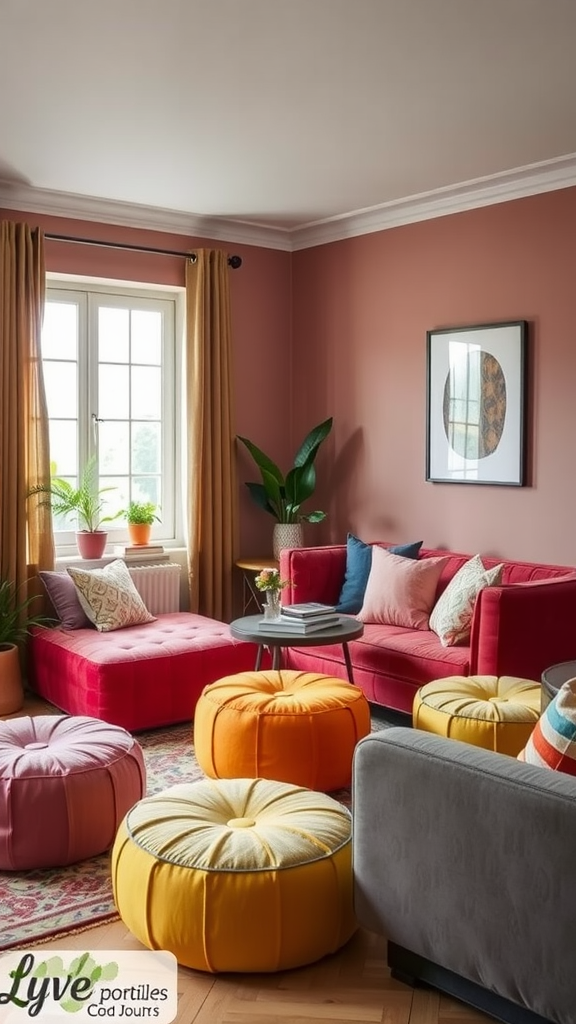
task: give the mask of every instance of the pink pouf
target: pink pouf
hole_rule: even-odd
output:
[[[145,793],[146,775],[142,751],[136,740],[125,730],[90,717],[39,716],[17,718],[0,723],[0,870],[17,870],[63,866],[100,854],[112,846],[118,826],[126,813]]]

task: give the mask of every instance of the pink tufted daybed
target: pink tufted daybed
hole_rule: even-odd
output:
[[[196,703],[204,686],[224,676],[254,668],[256,645],[232,638],[228,624],[188,612],[158,614],[154,621],[108,632],[99,632],[93,628],[68,629],[35,627],[30,638],[28,676],[32,689],[56,706],[69,714],[90,716],[135,731],[192,720]]]

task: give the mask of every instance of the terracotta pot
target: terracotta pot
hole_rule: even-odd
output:
[[[76,540],[79,553],[82,558],[87,559],[97,559],[102,557],[106,546],[108,535],[107,531],[97,531],[93,532],[83,531],[76,532]]]
[[[0,715],[8,715],[19,711],[23,706],[24,698],[18,648],[15,644],[1,643],[0,648]]]
[[[150,542],[151,524],[144,524],[128,523],[128,529],[131,545],[146,545]]]
[[[274,528],[273,535],[273,554],[275,559],[278,560],[280,556],[280,551],[287,548],[299,548],[304,546],[303,533],[303,529],[302,524],[298,523],[291,524],[277,523]]]

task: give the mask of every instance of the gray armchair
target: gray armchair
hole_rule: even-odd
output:
[[[367,736],[356,747],[353,771],[353,864],[356,914],[361,925],[388,938],[388,961],[394,976],[410,984],[428,983],[509,1024],[576,1024],[576,778],[520,763],[512,758],[409,728],[390,728]]]

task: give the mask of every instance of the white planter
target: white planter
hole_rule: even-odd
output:
[[[274,558],[278,560],[280,556],[280,551],[287,548],[299,548],[304,546],[303,533],[303,528],[301,523],[289,524],[277,523],[274,528],[273,535],[273,552]]]

